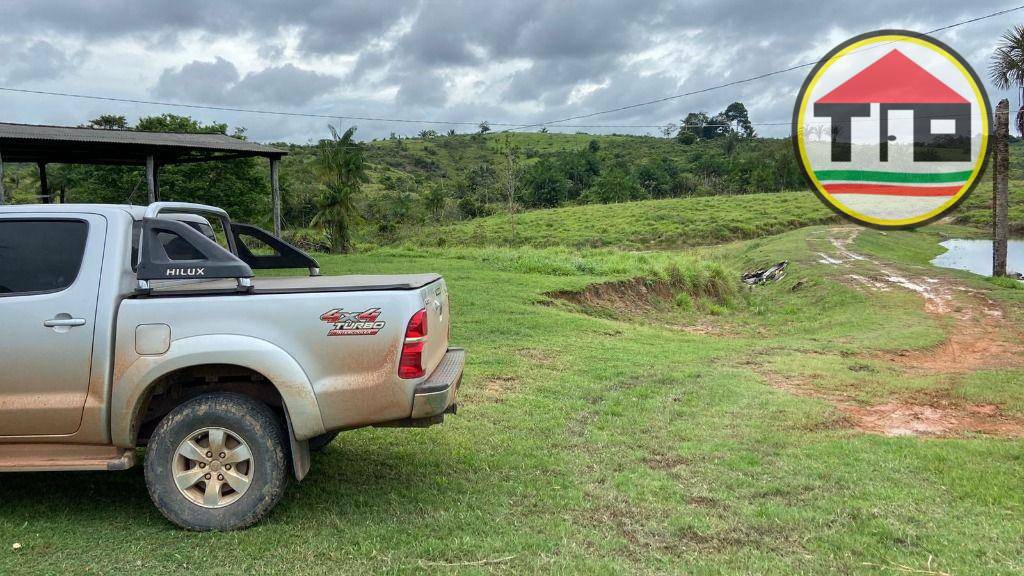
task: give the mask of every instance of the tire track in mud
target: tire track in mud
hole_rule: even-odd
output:
[[[951,320],[946,341],[936,347],[921,350],[875,353],[870,357],[891,362],[903,373],[917,375],[940,374],[964,374],[978,370],[1024,366],[1024,349],[1021,345],[1019,331],[1005,316],[1003,309],[982,291],[968,287],[948,277],[934,278],[927,274],[927,268],[920,267],[920,273],[909,266],[899,267],[856,252],[852,247],[861,229],[853,227],[829,228],[827,240],[831,248],[830,253],[815,252],[819,263],[843,269],[841,277],[854,287],[869,292],[908,290],[922,297],[926,314]],[[773,386],[798,395],[819,398],[833,403],[852,427],[862,431],[888,435],[953,436],[967,432],[977,432],[999,436],[1024,437],[1024,420],[1004,414],[995,404],[967,404],[955,401],[946,393],[936,393],[925,399],[894,400],[871,406],[860,405],[848,396],[816,390],[810,382],[776,373],[768,373],[764,376]]]

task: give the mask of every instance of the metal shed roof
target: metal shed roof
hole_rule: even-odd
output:
[[[160,164],[169,164],[228,159],[242,157],[259,157],[278,158],[288,153],[283,150],[235,138],[222,134],[195,134],[171,133],[0,123],[0,154],[4,162],[76,163],[103,164],[145,165],[147,157],[154,156]]]
[[[220,134],[169,133],[4,123],[0,123],[0,206],[7,202],[3,179],[3,163],[36,163],[39,171],[40,198],[43,203],[52,202],[56,194],[48,185],[46,166],[51,163],[66,164],[128,165],[145,166],[149,202],[160,201],[159,171],[161,166],[186,163],[216,161],[255,157],[269,158],[274,231],[279,237],[281,230],[281,199],[279,181],[279,164],[286,151]],[[62,203],[66,196],[62,188],[60,196]]]

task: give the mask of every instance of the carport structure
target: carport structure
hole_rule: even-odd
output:
[[[39,168],[41,202],[48,203],[54,198],[48,187],[46,168],[48,164],[83,164],[145,166],[149,203],[161,200],[159,175],[161,167],[170,165],[203,162],[223,161],[243,158],[260,157],[269,159],[273,214],[274,233],[279,236],[281,232],[281,204],[279,180],[279,164],[286,151],[220,134],[173,133],[0,123],[0,205],[7,201],[3,183],[3,163],[35,163]]]

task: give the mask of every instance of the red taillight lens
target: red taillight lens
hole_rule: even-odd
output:
[[[426,309],[421,309],[413,315],[408,325],[402,350],[398,372],[399,377],[405,379],[412,379],[421,377],[425,375],[425,371],[422,365],[422,354],[428,330]]]
[[[422,366],[422,354],[424,342],[404,343],[399,368],[399,377],[405,379],[412,379],[421,377],[425,375],[425,371]]]
[[[425,309],[421,309],[413,315],[409,323],[405,336],[406,339],[415,338],[421,338],[427,336],[428,327],[427,324],[427,314]]]

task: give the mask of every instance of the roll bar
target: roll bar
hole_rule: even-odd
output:
[[[219,207],[194,203],[178,202],[155,202],[147,207],[143,217],[143,229],[139,239],[137,269],[140,291],[149,292],[150,280],[173,279],[167,275],[173,270],[176,278],[181,278],[179,271],[159,247],[156,234],[160,231],[175,234],[191,244],[208,259],[209,265],[200,269],[206,278],[235,278],[241,292],[251,288],[252,269],[307,268],[312,277],[320,274],[317,261],[298,248],[271,234],[253,226],[231,222],[227,212]],[[220,220],[228,246],[227,250],[185,225],[171,220],[158,218],[161,213],[167,211],[185,213],[203,213],[214,216]],[[250,236],[272,248],[277,256],[260,256],[253,253],[240,237]]]
[[[149,244],[155,241],[155,236],[149,232],[158,228],[174,232],[187,239],[201,252],[216,259],[225,275],[211,275],[207,277],[235,277],[239,291],[251,289],[251,269],[240,259],[230,219],[226,211],[218,207],[194,203],[176,202],[155,202],[147,207],[143,217],[143,231],[139,240],[137,269],[139,289],[144,292],[149,292],[151,279],[164,279],[164,275],[155,270],[161,266],[168,272],[166,255],[160,256]],[[165,222],[161,223],[158,219],[159,214],[166,211],[210,214],[220,219],[229,249],[225,251],[218,245],[184,225],[178,226],[172,221],[169,225]],[[230,256],[239,266],[232,266],[225,256]],[[220,255],[216,255],[216,250],[223,251]]]
[[[178,202],[156,202],[149,205],[144,215],[144,219],[156,218],[162,211],[173,211],[194,213],[198,212],[211,214],[217,216],[220,220],[228,245],[230,252],[236,256],[240,255],[239,254],[234,236],[231,232],[232,228],[230,218],[228,214],[224,209],[213,206],[194,203]]]
[[[144,216],[146,218],[154,218],[158,216],[160,212],[167,210],[190,211],[205,212],[215,214],[222,218],[229,219],[227,212],[221,208],[212,206],[194,203],[176,202],[155,202],[148,206]]]

